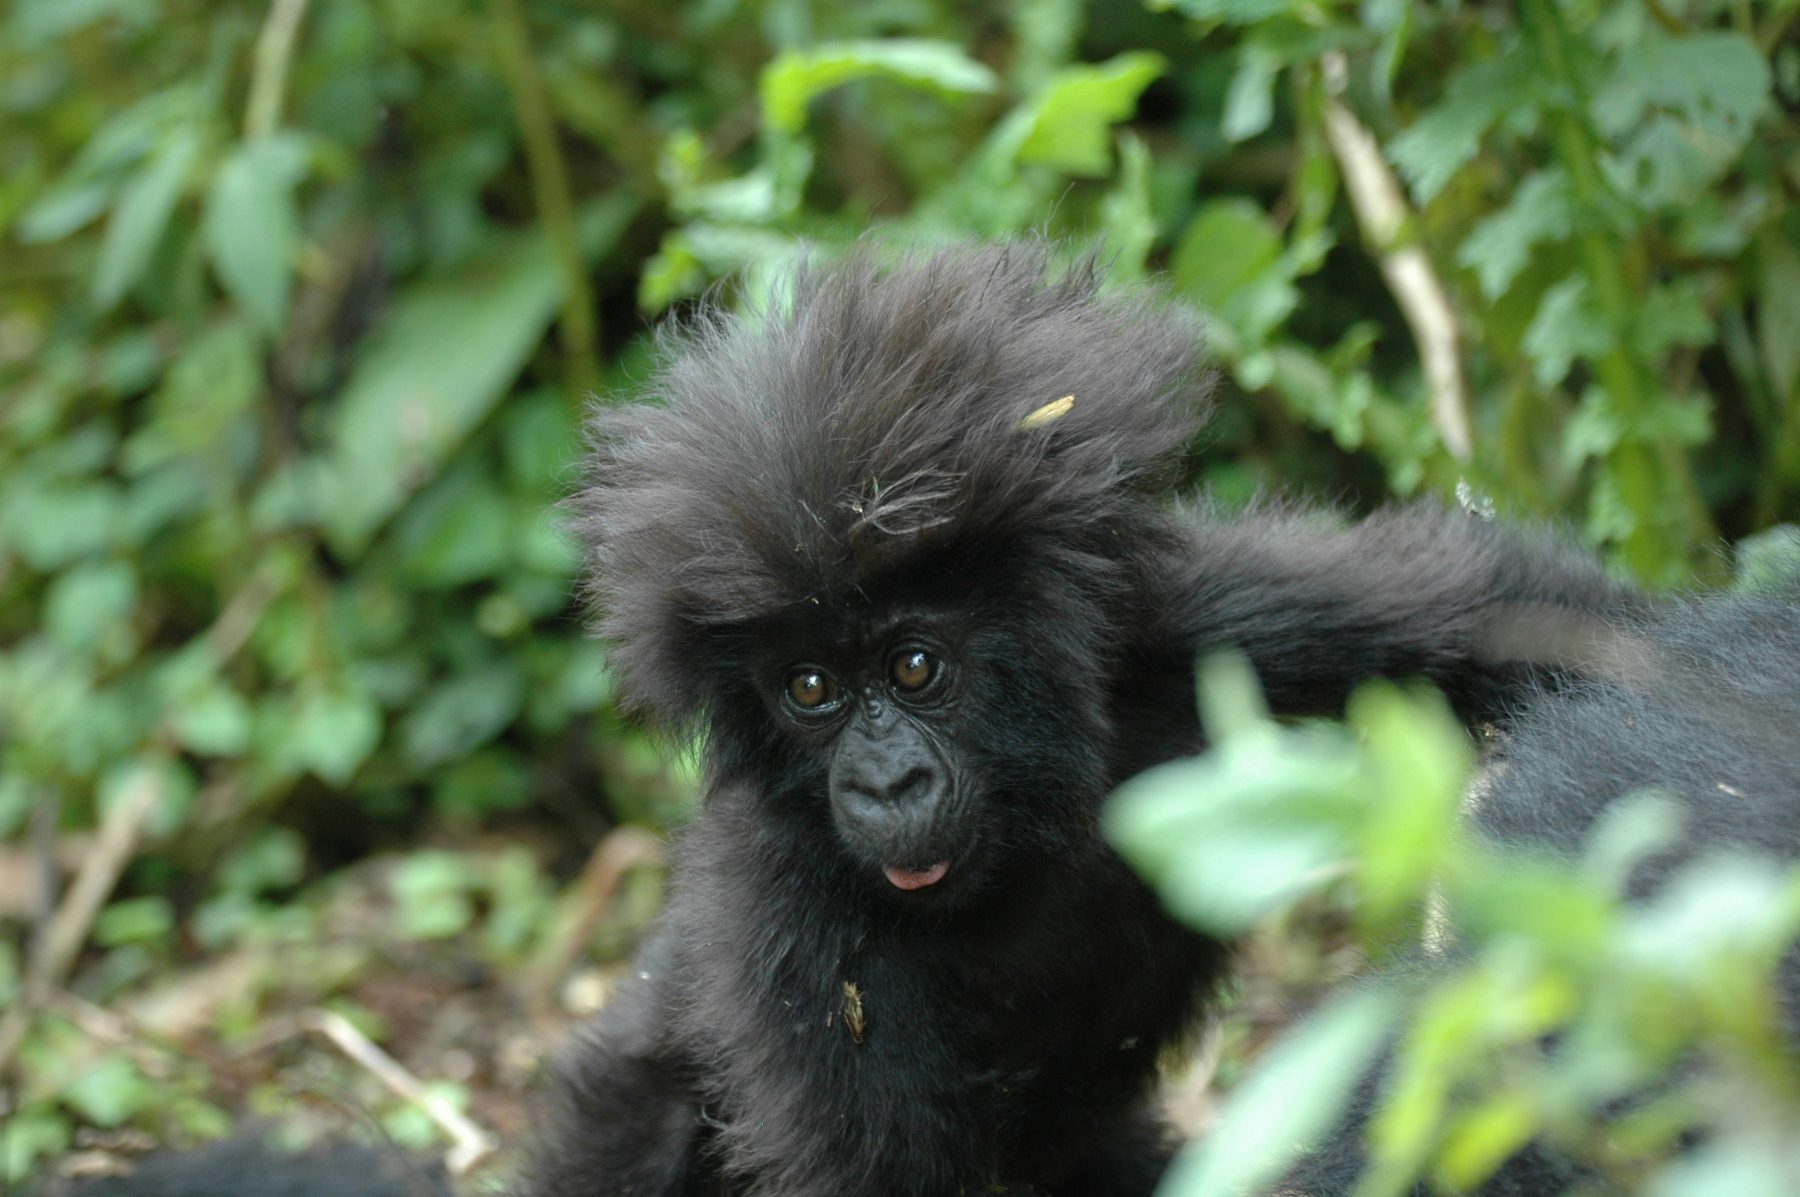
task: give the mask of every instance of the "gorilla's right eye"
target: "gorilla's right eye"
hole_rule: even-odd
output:
[[[824,671],[816,668],[807,667],[795,670],[788,677],[785,688],[787,697],[792,705],[805,712],[817,712],[829,709],[836,704],[839,692],[835,680]]]

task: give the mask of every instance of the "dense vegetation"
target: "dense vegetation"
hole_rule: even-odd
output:
[[[580,952],[616,957],[654,904],[653,848],[631,830],[679,823],[693,793],[688,766],[622,725],[571,593],[577,561],[551,510],[572,479],[583,403],[644,376],[655,322],[730,277],[726,296],[755,295],[806,240],[829,249],[867,232],[907,242],[1039,232],[1104,246],[1119,277],[1154,275],[1208,312],[1225,385],[1194,471],[1226,503],[1272,488],[1359,506],[1414,493],[1575,525],[1620,567],[1659,585],[1716,585],[1766,569],[1800,510],[1800,16],[1790,1],[1526,0],[1510,6],[1309,0],[742,2],[582,4],[551,0],[270,0],[13,0],[0,16],[0,805],[0,1182],[126,1127],[172,1141],[218,1132],[233,1108],[361,1082],[308,1080],[269,1021],[280,1011],[333,1008],[500,1127],[526,1069],[492,1025],[526,1026]],[[1464,1177],[1535,1122],[1541,1084],[1527,1076],[1457,1122],[1421,1096],[1398,1123],[1392,1176],[1429,1162]],[[1483,1024],[1503,998],[1544,996],[1525,969],[1430,1024],[1445,1041],[1529,1039],[1541,1023]],[[1443,830],[1360,917],[1380,931],[1463,846]],[[1646,1025],[1759,1034],[1761,1007],[1695,999]],[[1767,937],[1793,930],[1790,896],[1748,949],[1718,967],[1719,994],[1756,993]],[[1272,985],[1331,973],[1305,936],[1264,962]],[[1742,1100],[1791,1127],[1792,1070]],[[395,1105],[360,1087],[398,1135],[428,1139],[417,1100]],[[1672,1115],[1636,1139],[1635,1167],[1668,1146]],[[1565,877],[1568,903],[1602,900]]]

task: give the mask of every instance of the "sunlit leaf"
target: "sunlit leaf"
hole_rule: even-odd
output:
[[[1112,169],[1111,126],[1134,115],[1140,93],[1167,68],[1163,56],[1146,51],[1121,54],[1103,64],[1072,66],[1054,76],[1034,103],[1034,118],[1018,150],[1018,161],[1044,164],[1071,174],[1102,177]]]
[[[1267,1053],[1249,1079],[1233,1090],[1217,1120],[1174,1165],[1159,1191],[1165,1197],[1236,1197],[1262,1191],[1291,1165],[1300,1150],[1331,1129],[1347,1105],[1350,1093],[1373,1061],[1398,1012],[1393,996],[1378,990],[1359,990],[1340,998],[1287,1034]]]
[[[988,93],[999,83],[990,68],[969,56],[957,43],[914,39],[891,39],[876,41],[840,41],[784,52],[763,69],[759,84],[764,121],[774,129],[793,134],[803,129],[808,103],[819,94],[856,79],[878,77],[953,93]]]

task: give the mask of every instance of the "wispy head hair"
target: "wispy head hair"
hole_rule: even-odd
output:
[[[636,402],[596,409],[586,482],[571,504],[587,553],[587,589],[627,700],[670,719],[693,714],[703,688],[693,663],[706,636],[792,607],[874,593],[895,571],[991,550],[1103,560],[1126,522],[1142,521],[1160,507],[1150,495],[1201,424],[1205,386],[1198,321],[1151,289],[1103,288],[1093,258],[1059,268],[1048,246],[1031,243],[944,250],[889,259],[865,246],[838,263],[803,266],[769,309],[744,315],[708,308],[664,337],[662,362]]]

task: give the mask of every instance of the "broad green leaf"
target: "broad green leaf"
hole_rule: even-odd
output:
[[[307,847],[304,838],[291,828],[271,827],[264,830],[225,857],[217,872],[217,886],[224,892],[253,896],[294,886],[304,879],[306,871]]]
[[[1534,102],[1538,87],[1535,58],[1521,42],[1495,56],[1460,69],[1450,80],[1442,100],[1389,142],[1388,153],[1420,204],[1430,201],[1459,169],[1477,155],[1483,135],[1511,112]]]
[[[347,783],[378,744],[383,726],[380,709],[367,696],[346,690],[318,690],[302,696],[296,704],[285,732],[287,758],[331,784],[341,786]]]
[[[181,700],[172,713],[173,730],[179,742],[190,751],[203,756],[237,756],[245,750],[249,742],[252,726],[252,709],[244,698],[222,682],[216,682]]]
[[[1459,264],[1476,271],[1483,295],[1490,300],[1502,295],[1525,266],[1534,246],[1567,238],[1574,231],[1575,209],[1573,196],[1565,173],[1554,167],[1533,172],[1517,187],[1506,206],[1482,220],[1459,245],[1455,258]]]
[[[1616,137],[1631,129],[1649,111],[1661,107],[1675,111],[1710,134],[1742,143],[1769,103],[1771,76],[1766,58],[1750,39],[1736,32],[1704,31],[1674,38],[1653,29],[1620,48],[1614,76],[1605,82],[1591,109],[1601,130]]]
[[[67,1151],[71,1143],[72,1129],[66,1115],[56,1112],[47,1104],[28,1107],[14,1112],[0,1129],[0,1180],[21,1185],[31,1177],[39,1160],[49,1159]]]
[[[1444,701],[1435,691],[1408,693],[1388,685],[1371,683],[1352,696],[1348,722],[1361,734],[1372,793],[1378,796],[1362,829],[1358,878],[1366,923],[1377,928],[1394,922],[1426,896],[1436,872],[1453,854],[1463,794],[1474,759],[1467,737]]]
[[[78,653],[95,652],[103,659],[116,664],[132,653],[136,640],[130,625],[138,597],[137,578],[129,562],[102,560],[82,564],[57,577],[45,598],[44,613],[45,629],[64,648]]]
[[[1220,129],[1227,141],[1238,142],[1247,140],[1265,131],[1271,123],[1274,110],[1274,84],[1282,62],[1259,44],[1252,42],[1243,48],[1227,94]]]
[[[1455,1117],[1448,1125],[1435,1172],[1453,1192],[1471,1191],[1484,1182],[1502,1163],[1522,1149],[1538,1130],[1541,1119],[1540,1100],[1532,1091],[1516,1088],[1498,1092],[1475,1104],[1474,1108]]]
[[[516,664],[509,660],[498,660],[454,677],[430,692],[408,715],[400,728],[402,744],[409,758],[419,767],[429,767],[463,756],[493,738],[514,720],[524,702],[524,680]]]
[[[207,198],[203,228],[208,253],[220,280],[267,335],[277,333],[285,319],[299,232],[293,192],[306,167],[305,145],[293,134],[278,134],[236,146],[217,171]]]
[[[126,514],[123,489],[110,481],[97,480],[89,483],[44,483],[14,487],[0,499],[0,532],[4,532],[9,547],[37,571],[48,573],[80,559],[98,554],[116,543]]]
[[[247,321],[234,316],[193,331],[153,394],[146,418],[125,444],[121,465],[133,475],[171,466],[192,474],[230,474],[233,460],[227,446],[244,443],[245,424],[256,417],[256,401],[264,395],[266,384],[262,358],[254,331]]]
[[[803,129],[809,102],[822,93],[856,79],[879,77],[951,93],[982,94],[994,91],[999,83],[993,72],[953,42],[918,39],[895,39],[875,41],[840,41],[782,53],[763,70],[759,83],[765,125],[781,132],[794,135]]]
[[[109,1052],[69,1084],[62,1094],[62,1100],[92,1124],[109,1128],[120,1126],[133,1115],[158,1100],[156,1089],[133,1063],[122,1054]]]
[[[1217,199],[1202,206],[1183,233],[1171,263],[1171,273],[1183,290],[1226,324],[1247,344],[1259,344],[1296,306],[1299,298],[1284,256],[1284,244],[1261,206],[1247,199]]]
[[[410,495],[434,476],[442,463],[503,396],[552,320],[560,297],[561,278],[544,237],[533,233],[497,237],[485,253],[454,274],[420,283],[398,298],[383,325],[371,335],[330,419],[332,450],[321,478],[328,536],[339,551],[354,556]],[[635,197],[621,192],[585,211],[582,220],[585,246],[610,245],[637,207]]]
[[[1800,223],[1790,219],[1776,223],[1775,234],[1759,241],[1760,276],[1757,281],[1757,342],[1772,393],[1793,420],[1800,417],[1800,247],[1780,233],[1800,227]]]
[[[93,931],[94,942],[103,947],[115,947],[123,944],[163,941],[176,928],[173,907],[166,897],[146,896],[114,902],[107,906],[96,919]]]
[[[1284,729],[1268,721],[1248,669],[1229,658],[1209,663],[1202,674],[1201,698],[1205,724],[1215,745],[1205,756],[1154,767],[1120,787],[1104,811],[1103,828],[1120,850],[1155,885],[1166,906],[1182,920],[1222,934],[1240,933],[1282,906],[1316,890],[1347,869],[1363,798],[1356,755],[1342,730]]]
[[[1607,353],[1616,343],[1616,335],[1595,309],[1586,280],[1577,274],[1553,286],[1544,295],[1524,338],[1523,347],[1532,360],[1534,374],[1541,385],[1548,387],[1560,384],[1577,360],[1592,360]]]
[[[21,214],[14,231],[18,239],[28,244],[60,240],[97,217],[111,205],[128,170],[140,161],[190,111],[191,97],[185,89],[179,87],[153,93],[110,117],[82,147],[72,164]]]
[[[478,884],[479,878],[469,861],[448,853],[427,851],[410,856],[396,868],[391,883],[401,936],[412,939],[434,939],[452,937],[472,925],[476,914],[469,891]]]
[[[1164,1197],[1236,1197],[1261,1192],[1291,1166],[1299,1152],[1329,1131],[1343,1114],[1352,1091],[1373,1062],[1398,1013],[1395,997],[1380,990],[1362,989],[1340,998],[1283,1036],[1242,1084],[1232,1091],[1215,1124],[1177,1160],[1158,1192]]]
[[[1168,67],[1165,59],[1152,51],[1121,54],[1102,64],[1073,66],[1058,73],[1032,103],[1033,115],[1029,129],[1018,149],[1018,161],[1047,165],[1069,174],[1104,178],[1112,169],[1111,126],[1134,115],[1140,93]]]
[[[408,579],[425,588],[448,588],[504,572],[512,560],[514,519],[511,499],[475,462],[449,470],[397,518],[391,540],[399,555],[399,564]]]
[[[94,302],[104,310],[116,304],[145,271],[186,185],[201,143],[198,132],[182,127],[168,134],[156,151],[123,186],[102,241],[93,290]]]

